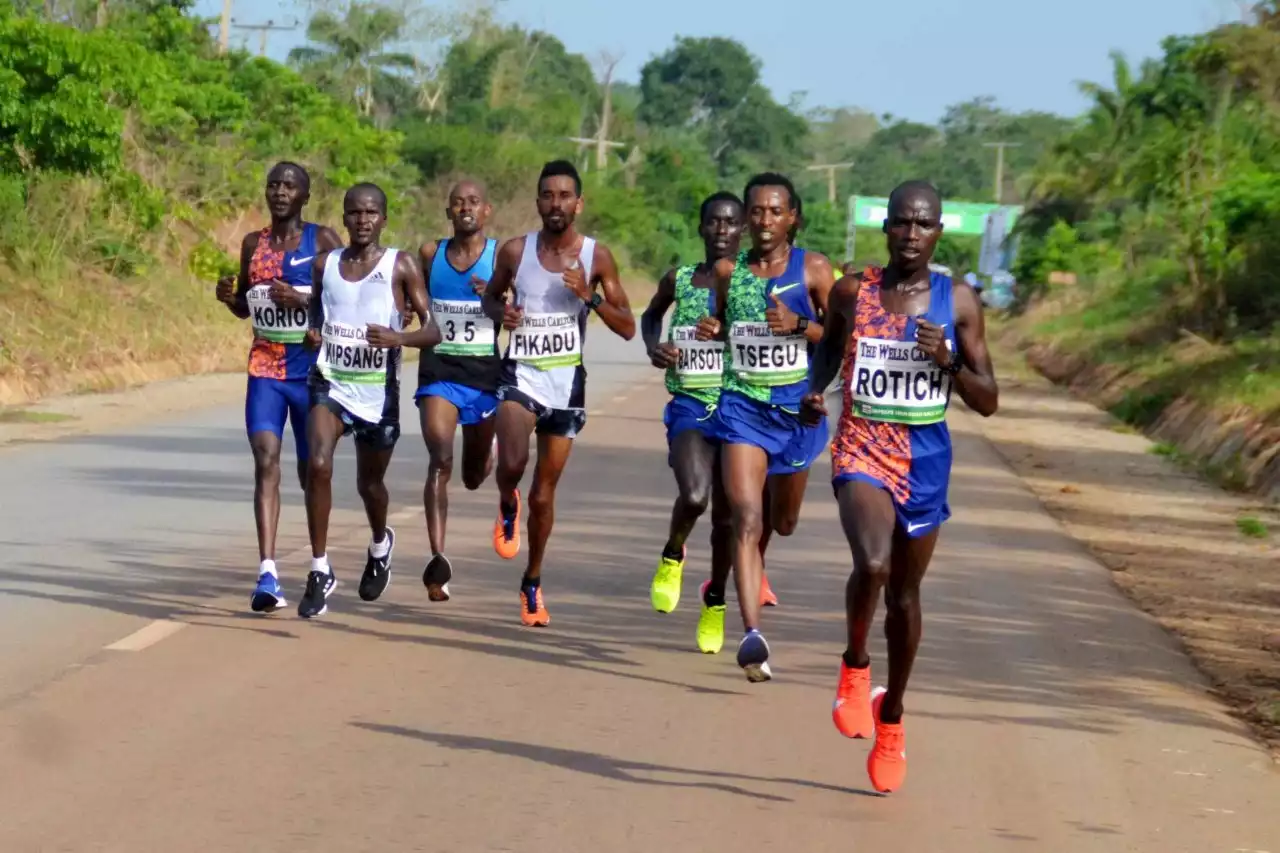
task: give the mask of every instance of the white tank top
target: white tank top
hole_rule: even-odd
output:
[[[543,267],[538,258],[538,231],[526,235],[524,249],[515,279],[515,305],[524,309],[524,325],[510,333],[506,355],[508,365],[514,368],[515,388],[542,404],[553,409],[584,408],[585,371],[582,365],[582,353],[589,307],[563,282],[563,273],[553,273]],[[594,238],[584,237],[580,258],[587,281],[591,280],[595,242]]]
[[[377,423],[383,419],[389,395],[398,395],[401,348],[371,348],[365,341],[367,324],[386,326],[398,332],[402,327],[401,314],[396,304],[392,287],[397,250],[387,248],[383,256],[368,275],[354,283],[342,278],[339,265],[342,250],[334,250],[327,256],[323,273],[321,296],[324,313],[323,340],[317,364],[320,373],[330,383],[329,396],[354,416],[370,423]]]

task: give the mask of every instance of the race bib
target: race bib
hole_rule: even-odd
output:
[[[388,349],[372,347],[366,343],[366,329],[341,323],[326,321],[323,326],[321,351],[317,361],[321,374],[329,381],[363,384],[382,384],[386,382],[388,358]]]
[[[254,335],[270,342],[300,344],[305,338],[308,326],[308,309],[304,307],[295,309],[285,308],[276,304],[270,296],[270,285],[260,284],[252,287],[245,293]],[[311,294],[311,286],[302,286],[294,288],[305,294]]]
[[[508,355],[514,360],[544,370],[559,367],[576,366],[582,363],[581,339],[578,314],[524,314],[523,324],[510,332]]]
[[[493,322],[483,312],[481,302],[468,300],[433,300],[431,306],[442,335],[442,341],[433,349],[438,354],[461,356],[488,356],[494,353],[496,334]]]
[[[734,371],[740,380],[749,385],[766,387],[792,384],[807,378],[809,365],[807,340],[804,335],[774,335],[766,322],[734,322],[730,328],[729,344],[732,349]]]
[[[696,326],[682,326],[672,328],[672,342],[677,349],[678,359],[675,372],[679,385],[687,389],[697,389],[719,387],[722,383],[724,344],[720,341],[700,341],[695,338]]]
[[[912,425],[927,425],[945,420],[952,380],[931,358],[913,342],[865,338],[857,340],[857,353],[850,383],[854,414],[865,419]]]

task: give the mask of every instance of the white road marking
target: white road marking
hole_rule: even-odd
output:
[[[176,633],[186,626],[186,623],[169,620],[155,620],[137,631],[105,647],[106,650],[117,651],[141,651]]]

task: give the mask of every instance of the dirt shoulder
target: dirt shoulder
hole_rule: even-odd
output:
[[[985,435],[1056,519],[1109,569],[1116,584],[1134,602],[1180,638],[1193,660],[1212,682],[1217,695],[1253,726],[1274,752],[1280,753],[1280,514],[1274,504],[1218,489],[1159,454],[1161,448],[1119,421],[1035,373],[1015,349],[998,343],[994,355],[1001,384],[1001,406],[998,415],[982,422]]]

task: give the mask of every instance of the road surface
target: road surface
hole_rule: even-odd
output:
[[[636,340],[625,345],[597,329],[588,347],[590,419],[563,480],[543,584],[553,624],[540,632],[518,626],[516,586],[524,558],[506,564],[491,553],[494,485],[469,495],[455,478],[448,550],[458,571],[450,604],[430,605],[419,579],[427,544],[419,503],[426,459],[411,405],[390,478],[397,543],[392,584],[381,602],[365,605],[355,594],[368,536],[356,496],[350,445],[340,448],[330,557],[341,582],[325,618],[305,624],[294,612],[307,564],[304,515],[295,486],[286,487],[279,558],[291,609],[268,619],[245,612],[256,565],[251,509],[252,471],[239,407],[209,408],[137,429],[0,449],[0,804],[0,851],[516,851],[842,851],[1280,851],[1280,778],[1267,756],[1213,700],[1172,639],[1115,593],[1104,571],[1052,521],[977,432],[975,418],[957,410],[952,518],[925,586],[925,638],[906,705],[910,771],[905,788],[887,799],[870,794],[864,768],[868,744],[839,737],[829,713],[843,638],[841,599],[848,563],[823,460],[815,466],[798,534],[773,543],[768,567],[782,606],[765,612],[775,680],[750,686],[732,661],[738,625],[731,602],[728,643],[719,657],[695,652],[696,586],[707,565],[706,526],[695,531],[680,610],[653,614],[646,595],[675,489],[665,462],[661,410],[665,397]],[[877,628],[876,681],[886,674]]]

